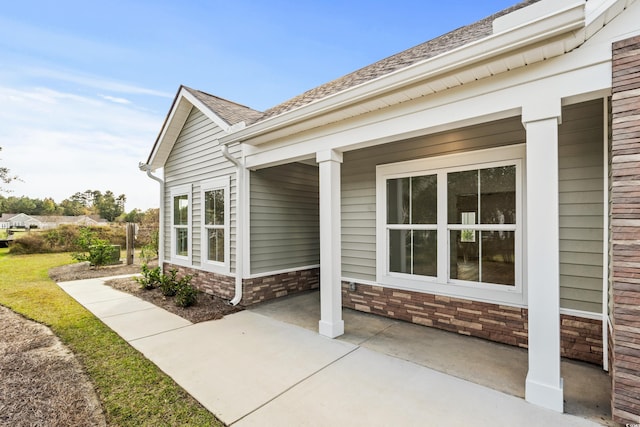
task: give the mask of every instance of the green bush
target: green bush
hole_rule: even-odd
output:
[[[101,266],[118,263],[120,255],[120,246],[116,245],[112,245],[106,240],[96,237],[96,233],[86,227],[80,229],[79,235],[76,241],[76,245],[81,248],[81,252],[72,253],[73,258],[79,261],[89,261],[92,266]]]
[[[171,269],[168,274],[159,275],[159,287],[162,294],[167,297],[175,297],[175,305],[182,307],[187,307],[196,304],[198,290],[190,284],[192,276],[186,275],[178,279],[177,275],[178,271],[175,269]]]
[[[152,269],[149,268],[146,263],[142,265],[142,277],[136,277],[135,280],[139,283],[141,288],[148,290],[154,289],[160,285],[162,276],[160,271],[160,267],[156,267]]]
[[[158,257],[159,245],[159,239],[158,232],[157,230],[151,234],[151,238],[149,243],[142,246],[141,248],[140,257],[144,263],[148,263],[149,261]]]
[[[190,283],[192,276],[185,276],[180,279],[177,287],[177,291],[175,297],[175,304],[180,307],[188,307],[196,304],[198,292],[196,288],[192,285]]]
[[[168,297],[172,297],[176,295],[179,282],[177,278],[177,269],[171,269],[168,275],[162,275],[160,278],[160,282],[159,287],[163,295]]]

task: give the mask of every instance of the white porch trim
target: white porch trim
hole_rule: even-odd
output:
[[[342,318],[341,273],[341,179],[340,171],[343,158],[342,153],[332,150],[328,150],[316,153],[316,159],[319,165],[320,233],[320,283],[321,317],[319,324],[319,334],[333,338],[344,334],[344,322]]]
[[[527,221],[527,253],[529,324],[528,353],[529,365],[525,389],[525,399],[531,403],[561,412],[563,411],[563,382],[560,372],[560,329],[559,262],[558,127],[561,116],[561,99],[549,99],[523,106],[522,120],[526,129]]]

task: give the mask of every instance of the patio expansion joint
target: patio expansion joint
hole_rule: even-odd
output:
[[[158,336],[168,332],[171,332],[186,328],[194,325],[190,322],[189,324],[173,328],[160,331],[155,333],[126,340],[129,343],[133,343],[139,340],[145,339],[151,337]]]
[[[137,309],[125,312],[118,313],[107,315],[102,315],[98,318],[104,318],[104,319],[116,317],[133,313],[151,310],[152,310],[158,307],[153,306],[151,307],[144,308],[140,309]]]
[[[359,346],[364,346],[367,342],[372,340],[385,332],[396,325],[398,323],[394,322],[385,327],[374,334],[366,338],[357,344]]]
[[[242,420],[252,414],[258,411],[272,402],[276,400],[301,384],[338,362],[350,355],[362,347],[358,345],[354,345],[354,348],[329,363],[328,363],[305,377],[299,380],[276,395],[255,408],[249,412],[243,415],[239,418],[229,423],[228,426],[231,426]]]

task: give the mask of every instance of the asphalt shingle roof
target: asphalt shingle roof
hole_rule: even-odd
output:
[[[244,106],[195,89],[184,87],[224,120],[231,125],[243,121],[248,125],[276,116],[372,80],[431,58],[472,42],[479,40],[492,34],[492,23],[496,18],[532,4],[540,0],[526,0],[467,26],[461,27],[443,35],[386,58],[339,78],[314,88],[269,109],[264,112],[260,112]]]
[[[185,89],[213,111],[228,124],[233,125],[242,121],[253,123],[262,117],[263,113],[252,109],[243,105],[215,96],[202,91],[183,86]]]

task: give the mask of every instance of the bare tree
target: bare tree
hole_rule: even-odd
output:
[[[8,184],[15,180],[19,180],[20,179],[16,176],[12,176],[9,169],[6,167],[0,167],[0,182],[5,183],[3,184]],[[0,192],[10,192],[10,190],[3,188],[5,187],[0,187]],[[0,147],[0,152],[2,149],[2,147]]]

